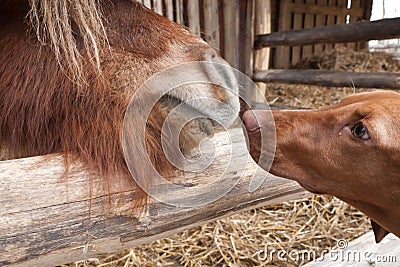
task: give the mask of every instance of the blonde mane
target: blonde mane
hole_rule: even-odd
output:
[[[104,26],[102,12],[98,1],[74,0],[29,0],[30,6],[30,10],[28,16],[31,25],[36,34],[37,38],[41,44],[51,47],[59,64],[70,79],[79,84],[84,81],[83,69],[86,59],[100,75],[101,71],[101,53],[108,44],[107,35]],[[81,36],[82,41],[77,40],[76,35]],[[85,55],[80,54],[84,51]]]

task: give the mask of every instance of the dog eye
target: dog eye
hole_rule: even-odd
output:
[[[356,124],[351,130],[352,134],[356,137],[362,139],[369,139],[369,136],[366,128],[365,127],[362,123],[358,123],[360,124]]]

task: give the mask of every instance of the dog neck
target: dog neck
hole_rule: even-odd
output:
[[[400,224],[398,223],[400,219],[400,208],[386,207],[380,206],[360,201],[353,200],[344,198],[339,198],[342,200],[356,208],[370,217],[371,221],[372,228],[375,236],[375,241],[378,243],[388,234],[391,232],[396,235],[400,237]],[[390,231],[386,230],[390,228]],[[397,218],[395,220],[392,218]]]

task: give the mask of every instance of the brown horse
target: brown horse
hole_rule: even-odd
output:
[[[130,100],[135,92],[149,77],[163,70],[182,63],[196,61],[223,62],[216,52],[200,38],[191,34],[179,25],[154,13],[137,2],[126,0],[115,0],[86,3],[76,0],[41,1],[33,0],[7,0],[0,3],[0,147],[6,153],[6,158],[11,158],[60,153],[64,155],[67,166],[74,160],[80,160],[90,169],[103,177],[107,188],[120,182],[133,184],[133,180],[127,169],[121,145],[121,134],[124,115]],[[170,97],[163,97],[155,106],[147,122],[146,145],[156,169],[161,172],[172,168],[162,151],[160,143],[160,131],[164,120],[171,109],[194,94],[218,100],[238,110],[239,103],[236,96],[218,86],[200,85],[196,90],[181,90]],[[180,137],[182,150],[196,146],[202,137],[213,134],[216,125],[211,120],[202,118],[190,121],[183,129]],[[191,107],[203,115],[215,108],[206,101]],[[144,199],[142,193],[135,204]],[[222,117],[227,116],[222,112],[216,112]]]

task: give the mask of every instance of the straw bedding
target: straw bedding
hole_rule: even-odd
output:
[[[363,234],[369,230],[369,221],[367,217],[348,205],[333,197],[315,195],[310,198],[301,200],[288,202],[273,206],[260,208],[245,212],[174,235],[152,243],[104,257],[88,259],[87,266],[238,266],[299,266],[320,255],[322,251],[334,248],[338,240],[343,240],[349,241]],[[314,56],[299,63],[293,68],[310,68],[355,71],[399,71],[400,65],[391,55],[380,53],[356,52],[348,50],[331,50],[320,55]],[[335,103],[345,96],[365,89],[349,87],[345,88],[330,88],[315,86],[276,84],[268,84],[266,97],[269,102],[274,104],[304,107],[319,107]],[[286,252],[285,260],[279,260],[277,253],[270,253],[274,250]],[[82,261],[62,266],[85,266]]]

